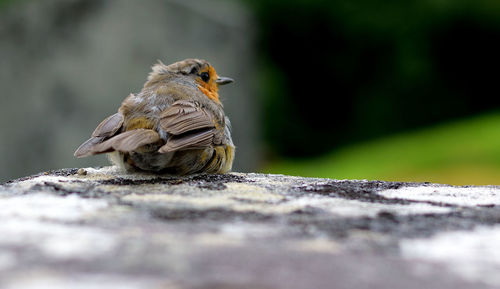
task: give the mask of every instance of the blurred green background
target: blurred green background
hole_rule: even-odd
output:
[[[461,185],[500,184],[500,100],[498,96],[498,68],[500,64],[500,2],[491,0],[375,1],[371,0],[339,1],[301,0],[179,1],[113,1],[53,0],[37,5],[34,0],[0,0],[0,46],[7,47],[7,42],[17,41],[13,49],[1,49],[0,83],[8,100],[2,107],[2,111],[18,111],[14,98],[22,102],[27,90],[19,92],[7,87],[20,87],[19,82],[13,81],[13,67],[23,66],[19,73],[26,73],[22,60],[5,61],[16,57],[20,50],[37,48],[27,56],[39,59],[38,46],[51,50],[53,45],[44,42],[43,32],[52,35],[50,29],[32,34],[8,23],[21,22],[32,14],[57,15],[59,22],[50,20],[60,42],[67,62],[71,63],[85,55],[83,67],[56,70],[50,79],[81,69],[97,70],[92,61],[106,62],[106,74],[93,77],[84,72],[71,78],[86,79],[83,90],[69,80],[59,81],[54,104],[66,100],[74,114],[70,121],[56,119],[41,124],[52,128],[62,125],[70,132],[58,136],[58,149],[52,151],[54,137],[28,130],[3,129],[2,154],[8,157],[0,174],[2,180],[50,168],[106,164],[104,159],[73,160],[72,151],[85,139],[99,121],[113,112],[128,93],[139,90],[151,64],[158,58],[167,63],[189,57],[207,58],[221,74],[234,77],[237,81],[232,87],[221,91],[228,115],[232,118],[237,154],[235,169],[239,171],[254,171],[342,179],[373,179],[407,181],[426,181]],[[30,148],[24,143],[37,143],[44,138],[50,139],[36,146],[37,152],[23,158],[17,157]],[[119,84],[120,90],[109,95],[87,88],[99,85],[107,94]],[[83,100],[100,93],[97,101],[82,105]],[[109,45],[86,48],[91,41],[102,42]],[[47,107],[32,108],[41,115],[47,113]],[[104,82],[98,80],[110,75],[119,80]],[[60,53],[56,51],[49,58],[58,61]],[[53,66],[53,61],[45,60],[41,67]],[[129,65],[115,66],[118,61],[126,61]],[[12,118],[3,117],[3,127]],[[82,35],[80,40],[70,40],[75,35]],[[41,39],[32,42],[33,34]],[[151,23],[141,31],[143,23]],[[103,50],[106,58],[99,60]],[[42,163],[39,155],[47,156]]]
[[[288,1],[249,1],[256,12],[259,25],[259,55],[262,60],[260,80],[263,85],[261,101],[264,107],[262,125],[269,155],[264,171],[306,176],[438,182],[456,184],[500,184],[500,122],[498,90],[498,69],[500,62],[500,1],[452,1],[444,0],[422,1],[316,1],[294,0]]]

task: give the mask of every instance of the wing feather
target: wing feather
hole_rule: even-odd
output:
[[[104,137],[92,137],[86,141],[82,144],[79,147],[74,153],[74,156],[80,158],[88,156],[93,154],[92,150],[95,145],[100,143],[103,141]]]
[[[129,152],[134,151],[143,146],[148,144],[152,144],[157,142],[161,140],[160,135],[156,131],[148,129],[134,129],[117,135],[99,144],[95,145],[92,149],[93,154],[103,153],[113,151]]]
[[[166,153],[179,150],[198,149],[204,148],[212,145],[214,136],[214,129],[207,129],[209,130],[204,130],[186,134],[178,136],[172,136],[168,139],[166,144],[159,149],[159,153]]]
[[[116,113],[116,114],[109,116],[98,125],[92,134],[91,138],[89,139],[79,146],[79,148],[75,151],[74,156],[79,158],[88,156],[94,154],[93,150],[94,146],[98,145],[108,138],[116,134],[117,131],[122,127],[124,119],[122,113]]]
[[[115,134],[122,126],[124,121],[124,117],[121,113],[117,113],[115,114],[110,116],[101,122],[96,128],[92,134],[92,137],[109,137]]]
[[[198,149],[207,147],[213,144],[214,138],[217,132],[214,119],[211,113],[196,103],[183,100],[175,102],[160,115],[160,128],[167,132],[169,136],[165,145],[160,148],[159,153],[166,153],[179,150]]]
[[[160,127],[170,134],[177,135],[190,131],[195,130],[214,127],[215,129],[215,124],[211,115],[206,110],[192,102],[184,101],[177,101],[170,107],[161,114],[160,121]]]

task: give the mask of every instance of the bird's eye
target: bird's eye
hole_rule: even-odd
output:
[[[201,79],[206,82],[208,82],[208,81],[210,78],[210,76],[208,72],[202,72],[200,75]]]

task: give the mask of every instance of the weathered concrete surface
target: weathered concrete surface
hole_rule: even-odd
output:
[[[500,283],[500,187],[454,187],[442,185],[369,181],[345,181],[256,174],[199,175],[186,178],[123,174],[110,167],[98,169],[69,169],[49,172],[5,183],[0,189],[0,288],[34,288],[313,288],[498,288]]]

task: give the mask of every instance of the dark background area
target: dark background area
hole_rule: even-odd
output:
[[[307,157],[321,155],[339,146],[429,125],[498,109],[500,102],[498,95],[498,68],[500,64],[500,2],[488,1],[359,1],[253,1],[249,1],[256,12],[259,25],[258,51],[268,73],[263,77],[266,84],[262,92],[265,106],[263,121],[266,139],[275,153],[289,157]]]

